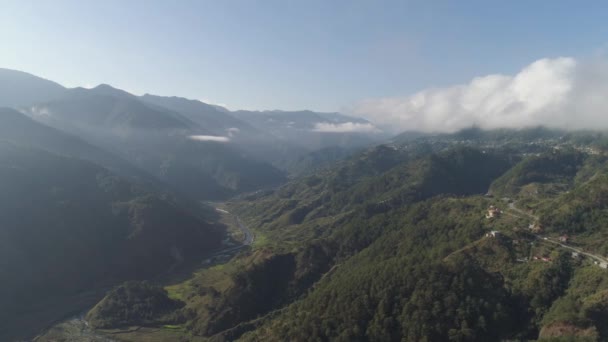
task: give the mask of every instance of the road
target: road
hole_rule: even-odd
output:
[[[242,244],[237,246],[226,248],[215,253],[214,252],[214,256],[218,255],[223,254],[237,250],[253,244],[255,237],[252,231],[242,222],[238,216],[232,215],[229,211],[219,208],[215,208],[215,210],[221,213],[231,215],[233,216],[240,231],[243,233],[244,237]]]
[[[600,263],[608,263],[608,259],[600,255],[595,254],[583,251],[582,249],[567,245],[559,241],[550,238],[535,234],[535,236],[538,240],[561,246],[561,247],[586,256]],[[515,202],[511,202],[508,206],[510,210],[514,211],[519,214],[525,216],[534,220],[534,221],[538,221],[538,216],[528,213],[515,206]]]
[[[537,239],[561,246],[562,247],[586,256],[599,262],[600,263],[607,263],[608,265],[608,259],[598,255],[586,252],[578,248],[573,247],[554,240],[549,238],[540,238],[542,237],[536,235]]]

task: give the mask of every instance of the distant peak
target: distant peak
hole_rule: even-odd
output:
[[[131,97],[135,95],[123,90],[115,88],[110,85],[106,84],[99,84],[99,85],[91,89],[91,91],[93,91],[99,94],[115,96],[127,96]]]
[[[103,83],[101,84],[100,84],[94,88],[92,89],[110,89],[117,90],[117,89],[107,84]]]

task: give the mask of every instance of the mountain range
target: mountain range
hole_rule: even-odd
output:
[[[368,121],[335,113],[268,111],[234,111],[190,99],[149,95],[137,96],[108,85],[69,89],[21,72],[1,70],[0,85],[6,89],[0,108],[0,274],[5,290],[0,295],[0,340],[60,341],[121,339],[127,341],[442,341],[567,340],[602,341],[608,339],[608,229],[608,133],[537,128],[486,130],[474,126],[452,133],[407,132],[388,138]]]
[[[285,117],[301,116],[300,135],[275,135],[286,122],[269,127],[264,126],[265,117],[243,119],[227,109],[184,98],[147,95],[137,96],[105,84],[92,88],[66,88],[56,83],[19,71],[0,69],[0,258],[0,274],[5,290],[0,297],[1,317],[0,339],[7,340],[29,336],[58,319],[96,298],[97,292],[125,280],[154,279],[173,269],[198,261],[225,247],[226,228],[212,208],[202,202],[212,200],[222,200],[244,193],[279,186],[293,173],[286,167],[326,148],[350,149],[350,141],[320,138],[322,134],[308,129],[320,122],[347,122],[359,119],[311,112],[284,113]],[[318,164],[308,162],[299,165],[313,170]],[[328,158],[343,158],[346,154],[330,153]],[[303,139],[319,140],[316,146]],[[365,141],[378,138],[369,136]]]
[[[184,98],[148,95],[137,96],[104,84],[91,89],[78,88],[68,89],[57,84],[25,73],[3,69],[0,75],[0,85],[10,90],[7,96],[0,99],[0,106],[12,107],[36,121],[69,134],[117,156],[151,176],[171,185],[188,196],[198,199],[221,199],[245,191],[274,186],[281,183],[289,173],[290,166],[312,153],[329,147],[352,148],[370,143],[381,136],[377,133],[317,132],[314,128],[320,124],[371,123],[335,113],[295,112],[251,112],[243,111],[231,112],[223,108]]]

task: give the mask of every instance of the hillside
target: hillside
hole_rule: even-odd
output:
[[[583,166],[587,157],[584,153],[573,150],[563,151],[559,150],[544,153],[525,159],[512,169],[493,183],[490,192],[500,196],[516,196],[522,191],[528,190],[533,185],[542,186],[545,193],[564,191],[569,188],[574,184],[574,178],[577,173]],[[538,191],[537,187],[533,191]]]
[[[286,234],[295,225],[354,211],[370,216],[403,206],[441,194],[463,195],[484,194],[491,181],[509,168],[509,161],[497,154],[485,154],[471,148],[459,148],[434,154],[422,155],[380,146],[354,156],[332,168],[287,184],[271,195],[257,198],[253,203],[245,203],[240,209],[244,215],[255,217],[257,225],[264,226],[281,234]]]
[[[82,139],[59,130],[40,123],[10,108],[0,108],[0,140],[10,141],[23,146],[28,146],[46,150],[55,154],[73,157],[89,161],[102,166],[127,179],[152,185],[158,188],[162,187],[156,179],[131,164],[117,155],[106,151],[89,143]]]
[[[603,340],[607,332],[604,321],[603,293],[607,287],[608,274],[590,260],[571,257],[571,251],[553,243],[537,243],[534,237],[517,228],[530,223],[530,219],[505,214],[498,219],[488,220],[483,216],[489,203],[503,206],[495,199],[472,196],[463,198],[435,197],[422,201],[400,202],[381,211],[338,215],[331,221],[307,219],[293,228],[299,240],[321,238],[340,252],[332,259],[333,269],[316,284],[309,293],[248,328],[252,332],[241,335],[241,340],[306,340],[312,337],[322,340],[398,341],[403,340],[478,340],[529,339],[557,337]],[[529,198],[529,192],[517,192],[517,199],[526,203],[538,203],[541,222],[549,234],[568,232],[576,235],[574,246],[604,254],[605,229],[602,202],[605,167],[602,157],[566,152],[527,157],[501,176],[502,172],[494,173],[497,185],[508,183],[520,186],[537,182],[549,185],[566,183],[567,188]],[[392,170],[372,179],[387,184],[387,188],[369,187],[387,195],[404,187],[386,181]],[[480,162],[465,158],[462,164],[472,167],[462,173],[481,180],[471,172]],[[293,237],[277,227],[274,231],[260,230],[261,235]],[[434,183],[446,193],[458,194],[448,186],[454,182],[440,183],[436,178]],[[257,221],[263,227],[271,227],[276,219],[266,216]],[[444,155],[448,161],[459,160],[449,151]],[[497,229],[501,235],[486,237],[489,231]],[[577,217],[582,220],[577,226],[568,219]],[[441,164],[441,170],[455,170],[447,164]],[[470,189],[476,183],[458,182]],[[317,235],[301,234],[309,228]],[[367,189],[368,198],[374,198],[374,192]],[[537,262],[532,255],[540,255]]]
[[[68,297],[84,290],[98,289],[124,279],[150,278],[184,261],[198,258],[219,247],[222,234],[211,224],[200,219],[198,213],[190,213],[171,202],[117,177],[105,169],[87,162],[5,142],[0,142],[0,261],[0,276],[3,280],[3,291],[0,296],[1,318],[4,323],[0,335],[4,341],[14,334],[31,332],[36,324],[48,325],[48,321],[31,322],[26,317],[38,314],[35,308],[42,302],[52,302],[53,298]],[[58,309],[49,319],[56,319],[68,313]]]

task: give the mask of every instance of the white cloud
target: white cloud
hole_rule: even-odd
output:
[[[229,142],[231,138],[222,136],[198,135],[192,135],[188,137],[188,138],[192,140],[201,141],[221,142]]]
[[[355,133],[353,132],[362,133],[372,133],[379,132],[378,128],[373,125],[369,123],[360,123],[348,122],[336,124],[332,123],[327,123],[324,122],[320,123],[316,123],[313,131],[317,132],[330,133]]]
[[[25,114],[40,117],[48,117],[52,116],[52,113],[48,107],[42,106],[36,106],[38,105],[30,107],[29,112],[25,111],[21,111]]]
[[[240,132],[240,130],[241,129],[232,127],[232,128],[225,129],[229,137],[232,137]]]
[[[513,76],[496,74],[475,78],[468,83],[444,88],[424,90],[410,96],[364,100],[357,104],[350,110],[352,114],[367,118],[380,127],[392,131],[417,130],[431,132],[449,132],[475,125],[485,128],[495,128],[506,127],[515,128],[542,125],[552,127],[571,129],[608,129],[608,123],[608,69],[608,60],[600,59],[584,61],[578,61],[571,58],[539,59]]]

